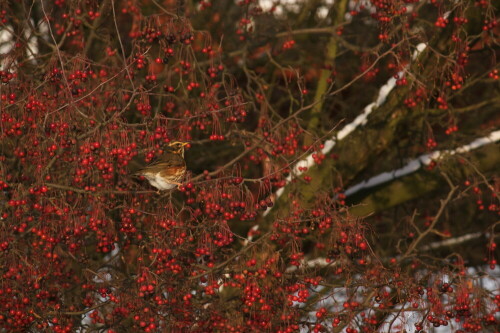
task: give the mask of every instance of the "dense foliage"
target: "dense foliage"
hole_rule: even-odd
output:
[[[500,113],[498,0],[299,0],[295,1],[217,0],[13,0],[0,2],[0,332],[305,332],[428,332],[439,326],[454,332],[496,332],[500,318],[498,251]],[[178,190],[159,192],[133,173],[161,155],[170,141],[190,141],[185,156],[189,172]]]

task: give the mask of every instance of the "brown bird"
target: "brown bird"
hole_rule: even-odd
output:
[[[180,182],[184,176],[187,168],[184,158],[184,149],[188,142],[172,141],[167,147],[165,151],[158,160],[148,165],[134,175],[142,176],[148,180],[150,184],[159,190],[159,191],[172,189],[182,184]]]

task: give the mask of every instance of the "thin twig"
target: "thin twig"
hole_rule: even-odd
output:
[[[444,212],[446,207],[451,200],[456,191],[459,187],[452,184],[450,179],[444,173],[443,175],[449,183],[451,189],[446,198],[446,199],[441,201],[440,207],[437,213],[433,219],[429,227],[424,231],[412,242],[407,250],[403,256],[404,259],[409,256],[415,249],[418,245],[426,236],[432,232],[435,226],[440,218]]]

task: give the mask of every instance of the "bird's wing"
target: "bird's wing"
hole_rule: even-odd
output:
[[[182,178],[183,174],[184,174],[185,168],[181,166],[165,166],[160,172],[160,176],[163,177],[167,178],[171,177],[175,179]]]
[[[177,154],[176,154],[168,152],[161,155],[161,156],[150,163],[148,165],[137,172],[133,175],[140,176],[144,175],[144,172],[151,168],[156,166],[160,164],[163,164],[162,169],[166,170],[171,167],[185,167],[185,162],[183,158]]]

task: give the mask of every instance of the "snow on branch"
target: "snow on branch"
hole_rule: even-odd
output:
[[[475,232],[477,233],[472,233],[463,235],[461,236],[448,239],[431,243],[420,248],[420,251],[425,251],[434,250],[442,247],[449,246],[457,245],[468,241],[474,239],[480,238],[484,234],[480,232]]]
[[[350,196],[364,189],[374,187],[412,173],[417,171],[423,166],[429,165],[432,161],[436,161],[446,156],[464,153],[474,150],[482,146],[496,142],[500,140],[500,130],[489,133],[489,135],[475,140],[468,144],[452,150],[435,151],[427,154],[424,154],[406,164],[405,166],[399,169],[382,173],[367,180],[357,184],[347,189],[344,193],[346,196]]]
[[[367,119],[374,109],[384,104],[389,94],[394,88],[396,85],[396,79],[392,76],[379,90],[377,98],[375,102],[369,104],[364,108],[362,113],[357,116],[353,121],[346,125],[334,136],[324,142],[324,146],[321,152],[324,155],[329,153],[334,147],[337,141],[342,140],[357,129],[358,127],[363,126],[367,123]],[[292,171],[286,179],[286,185],[291,182],[292,178],[300,176],[304,171],[315,165],[313,157],[313,152],[306,157],[298,162],[293,166]],[[426,43],[421,43],[416,46],[416,49],[412,55],[412,59],[416,59],[427,47]],[[276,199],[278,199],[284,192],[285,186],[275,191]],[[397,76],[401,78],[404,74],[404,71],[400,71]],[[270,212],[271,208],[269,208],[264,213],[264,217]]]
[[[335,146],[336,142],[343,139],[353,132],[359,127],[364,125],[367,123],[367,119],[374,109],[382,105],[386,100],[388,95],[396,85],[396,79],[392,76],[387,82],[387,83],[380,88],[378,96],[375,102],[371,103],[364,108],[363,112],[354,119],[351,123],[347,124],[334,136],[324,142],[324,146],[321,152],[324,155],[330,152]],[[299,177],[303,172],[304,168],[310,168],[315,165],[313,157],[313,152],[305,158],[301,160],[294,165],[290,174],[286,179],[286,184],[290,183],[293,177]],[[284,186],[276,191],[276,199],[282,195],[284,191]],[[265,216],[269,212],[269,208],[264,214]],[[398,75],[402,75],[401,71]]]

